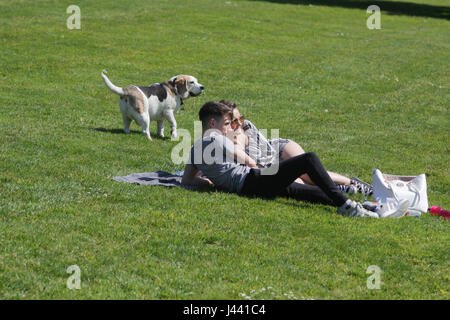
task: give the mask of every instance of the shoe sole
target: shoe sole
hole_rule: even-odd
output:
[[[369,210],[366,210],[370,213],[368,213],[363,217],[376,218],[380,218],[378,214]]]

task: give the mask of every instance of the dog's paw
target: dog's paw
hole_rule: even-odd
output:
[[[171,131],[171,137],[174,139],[176,139],[178,136],[176,131]]]
[[[149,141],[152,141],[152,139],[149,132],[147,132],[143,131],[143,134],[147,137]]]

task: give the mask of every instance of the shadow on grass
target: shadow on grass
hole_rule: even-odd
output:
[[[91,128],[89,129],[101,132],[116,134],[125,134],[125,133],[123,129],[107,129],[102,127],[100,128]],[[142,134],[142,132],[135,130],[131,130],[130,133],[133,134]]]
[[[261,1],[285,4],[311,5],[324,6],[349,8],[353,8],[367,10],[368,6],[372,5],[376,5],[380,7],[381,13],[386,12],[390,14],[397,15],[419,16],[426,17],[450,20],[450,6],[439,6],[424,4],[408,2],[387,1],[383,0],[382,1],[374,0],[367,1],[361,0],[251,0],[254,1]]]
[[[115,134],[121,134],[126,135],[126,134],[123,129],[117,129],[119,128],[113,129],[109,129],[101,127],[99,128],[90,128],[90,130],[98,131],[99,132]],[[154,134],[151,134],[152,139],[166,140],[170,140],[170,137],[162,137],[164,138],[159,137],[156,133],[152,133]],[[141,131],[135,130],[130,130],[130,133],[128,134],[138,134],[144,136]]]

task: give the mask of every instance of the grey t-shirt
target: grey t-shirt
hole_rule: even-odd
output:
[[[189,159],[187,163],[202,171],[204,175],[212,181],[216,187],[226,191],[239,193],[243,186],[245,179],[251,168],[245,165],[237,163],[234,159],[234,143],[226,137],[213,131],[210,135],[196,141],[191,149]]]

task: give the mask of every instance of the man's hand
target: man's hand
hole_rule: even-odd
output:
[[[184,172],[181,183],[185,185],[197,186],[204,187],[212,187],[215,185],[208,178],[200,176],[201,172],[191,164],[186,164]]]

